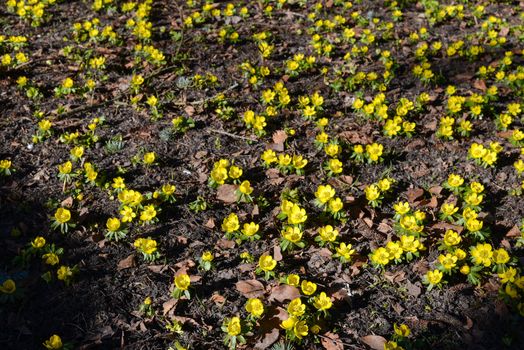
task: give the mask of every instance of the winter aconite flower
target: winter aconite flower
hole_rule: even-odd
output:
[[[6,279],[0,286],[0,292],[4,294],[12,294],[16,292],[16,285],[15,281],[11,279]]]
[[[175,286],[175,287],[172,293],[172,297],[176,299],[180,298],[183,294],[188,299],[190,299],[189,286],[190,288],[190,277],[186,273],[182,273],[175,276],[174,282]]]
[[[246,303],[245,308],[251,315],[258,318],[259,317],[263,314],[264,310],[264,306],[260,299],[256,298],[250,298]]]
[[[277,264],[277,261],[273,259],[273,257],[269,255],[262,255],[259,259],[259,261],[257,271],[259,273],[264,272],[266,280],[270,278],[274,275],[273,271]]]
[[[313,306],[316,308],[320,311],[324,311],[329,309],[332,307],[332,303],[331,299],[327,296],[325,292],[321,292],[320,295],[314,298]]]
[[[57,334],[53,335],[47,340],[43,343],[44,347],[49,350],[56,350],[61,349],[63,348],[63,344],[61,339]]]
[[[433,271],[428,271],[424,277],[424,283],[429,284],[428,290],[430,290],[434,287],[439,285],[442,279],[443,275],[442,271],[436,270],[431,270]]]
[[[308,280],[303,280],[301,283],[301,289],[304,294],[308,296],[313,294],[316,292],[317,286],[314,282],[306,281]]]

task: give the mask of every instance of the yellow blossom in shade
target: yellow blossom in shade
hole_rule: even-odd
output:
[[[133,209],[128,206],[124,206],[120,212],[120,213],[122,217],[122,222],[130,222],[136,217],[136,213],[134,213]]]
[[[513,299],[515,299],[517,298],[519,294],[518,295],[518,290],[513,286],[509,283],[505,286],[504,290],[507,295]]]
[[[382,191],[387,191],[390,189],[392,182],[390,179],[386,178],[381,180],[380,180],[377,184],[381,192]]]
[[[396,260],[400,259],[403,253],[403,250],[399,243],[400,242],[393,242],[391,241],[386,244],[386,247],[385,247],[389,255],[390,259],[394,259]]]
[[[124,189],[126,187],[124,181],[125,180],[121,177],[115,177],[117,178],[113,178],[113,180],[112,187],[116,189]]]
[[[507,251],[503,248],[499,248],[493,252],[493,262],[496,264],[504,264],[510,261],[510,257]]]
[[[332,213],[336,213],[338,212],[342,209],[344,205],[341,199],[337,197],[332,199],[328,202],[328,205],[329,209]]]
[[[463,210],[462,216],[466,221],[470,219],[475,219],[479,216],[478,215],[475,210],[469,207],[468,207]]]
[[[31,242],[31,246],[36,249],[39,249],[43,247],[46,243],[46,241],[44,237],[38,236]]]
[[[51,253],[47,253],[43,255],[42,254],[42,258],[46,264],[51,265],[55,265],[59,263],[59,256],[52,252]]]
[[[301,208],[296,204],[293,204],[293,205],[288,216],[288,223],[293,225],[300,224],[306,221],[307,217],[305,209]]]
[[[308,327],[305,321],[299,321],[297,322],[296,322],[293,328],[293,332],[295,336],[299,339],[303,339],[301,338],[308,335]]]
[[[343,169],[343,163],[339,160],[335,158],[328,160],[328,166],[331,172],[335,174],[339,174],[342,173]]]
[[[337,144],[333,143],[329,143],[331,144],[327,144],[324,148],[326,154],[331,157],[336,157],[341,151],[341,146]]]
[[[238,230],[240,227],[238,216],[234,213],[230,213],[226,218],[225,217],[221,226],[222,230],[227,233],[232,233]]]
[[[470,185],[470,190],[471,188],[472,192],[479,194],[483,192],[484,191],[484,187],[481,183],[477,182],[472,182]]]
[[[330,199],[334,197],[335,193],[335,190],[329,185],[319,185],[315,194],[315,196],[319,202],[323,204],[327,203]]]
[[[400,239],[402,249],[407,252],[411,252],[413,253],[417,251],[417,250],[421,248],[421,244],[419,240],[413,236],[402,235]]]
[[[369,145],[366,145],[366,151],[370,160],[375,162],[379,160],[383,153],[383,145],[377,143],[373,143]]]
[[[460,272],[464,275],[468,275],[470,272],[470,267],[468,265],[464,265],[460,268]]]
[[[388,342],[384,343],[384,350],[404,350],[404,348],[399,345],[394,341],[386,341]]]
[[[454,205],[456,204],[450,203],[443,203],[440,209],[443,214],[447,216],[450,216],[454,214],[458,211],[459,208]]]
[[[517,270],[512,267],[509,267],[507,270],[502,273],[499,273],[498,276],[500,279],[502,284],[504,284],[510,282],[512,283],[515,282],[515,278],[517,274]]]
[[[280,154],[278,157],[278,164],[281,166],[287,166],[291,164],[292,158],[290,155],[286,154]]]
[[[211,172],[210,176],[213,181],[220,185],[223,184],[228,177],[228,173],[226,168],[224,167],[215,167]]]
[[[485,265],[483,266],[488,267],[491,265],[492,261],[493,254],[492,247],[489,243],[478,243],[476,246],[471,248],[471,255],[473,263],[477,265]]]
[[[73,271],[70,267],[66,266],[60,266],[58,270],[57,271],[57,276],[58,280],[66,281],[70,279],[73,275]]]
[[[390,259],[390,255],[387,249],[383,247],[379,247],[371,254],[370,258],[373,263],[380,265],[385,265],[389,263]]]
[[[174,280],[175,286],[178,289],[182,291],[184,291],[188,289],[190,285],[190,278],[188,274],[183,273],[178,275],[176,275]]]
[[[268,165],[274,163],[278,161],[278,159],[275,152],[273,150],[269,149],[265,151],[264,151],[261,157],[262,160]]]
[[[299,155],[293,155],[292,159],[292,163],[296,170],[297,169],[301,169],[305,167],[307,165],[308,161],[307,159],[303,158],[303,156]]]
[[[483,195],[472,192],[465,196],[464,201],[468,204],[473,206],[477,206],[481,204],[483,199]]]
[[[318,231],[320,238],[325,242],[334,242],[338,236],[339,232],[330,225],[327,225],[319,228]]]
[[[241,168],[234,165],[232,165],[229,170],[228,174],[232,179],[236,179],[240,178],[241,175],[242,177],[243,171]]]
[[[303,233],[302,232],[299,227],[293,226],[287,226],[281,233],[284,239],[285,239],[293,243],[299,243],[302,238]]]
[[[438,260],[445,270],[450,270],[455,267],[458,259],[457,256],[447,253],[445,256],[441,254],[440,256],[439,254]]]
[[[321,311],[330,309],[332,307],[332,303],[331,299],[327,296],[325,292],[321,292],[319,296],[315,297],[313,303],[314,307]]]
[[[394,332],[399,336],[403,337],[407,337],[409,336],[411,332],[408,326],[404,324],[398,325],[395,322],[394,325]]]
[[[157,243],[154,239],[146,238],[139,238],[135,240],[134,245],[134,246],[145,254],[151,255],[157,251]]]
[[[467,254],[465,251],[459,248],[456,248],[453,254],[458,260],[462,260],[466,258]]]
[[[65,208],[58,208],[54,215],[56,220],[61,224],[67,223],[71,218],[71,214],[69,210]]]
[[[259,259],[259,264],[258,264],[261,270],[268,272],[273,270],[276,266],[277,265],[277,261],[273,259],[273,257],[269,255],[262,255]]]
[[[249,222],[251,223],[246,223],[243,225],[242,232],[245,235],[249,237],[254,236],[259,230],[259,225],[253,222]]]
[[[442,279],[443,275],[443,274],[441,271],[437,270],[427,271],[426,276],[427,282],[432,285],[436,285],[439,284]]]
[[[84,147],[82,146],[77,146],[70,150],[70,152],[71,156],[75,159],[79,159],[83,156],[84,152]]]
[[[62,349],[63,345],[61,338],[57,335],[55,335],[57,334],[53,335],[47,340],[43,343],[44,347],[49,350],[55,350]]]
[[[121,225],[120,220],[117,218],[108,218],[106,225],[107,229],[112,232],[118,231]]]
[[[453,246],[459,244],[461,241],[461,236],[456,232],[452,230],[448,229],[445,233],[443,240],[445,245],[449,246]]]
[[[143,160],[144,164],[145,164],[149,165],[154,163],[156,158],[156,156],[154,152],[148,152],[143,155]]]
[[[72,170],[72,165],[71,161],[68,161],[64,163],[59,165],[58,168],[60,173],[63,174],[70,174]]]
[[[207,251],[203,252],[201,257],[202,261],[206,262],[210,262],[214,260],[214,256],[212,252],[210,251]]]
[[[239,191],[243,194],[249,195],[253,192],[253,188],[251,186],[249,181],[247,180],[246,180],[242,182],[239,187]]]
[[[228,335],[232,336],[236,336],[240,334],[242,330],[240,319],[239,317],[232,317],[230,321],[228,322],[227,327],[227,331]]]
[[[317,286],[314,282],[306,281],[308,280],[303,280],[301,283],[301,288],[302,292],[306,295],[310,295],[314,294],[317,288]]]
[[[300,277],[296,274],[289,274],[286,278],[286,282],[288,285],[298,287],[300,282]]]
[[[377,200],[380,196],[380,190],[378,186],[374,184],[371,184],[364,189],[365,195],[367,200],[371,202]]]
[[[468,231],[473,232],[480,231],[483,227],[483,223],[482,221],[475,218],[471,218],[466,221],[466,225],[465,225]]]
[[[287,308],[287,312],[291,315],[295,317],[299,317],[303,315],[305,313],[306,305],[302,304],[301,299],[299,298],[294,298],[289,304]]]
[[[454,174],[450,174],[448,178],[447,182],[449,186],[455,188],[459,187],[464,183],[464,179],[459,175]]]
[[[145,206],[143,211],[141,212],[140,216],[140,220],[145,222],[153,220],[156,217],[157,213],[153,205],[147,205],[149,206]]]
[[[151,305],[152,301],[151,297],[146,297],[143,302],[144,305]]]
[[[264,306],[261,300],[257,298],[250,298],[246,303],[245,308],[249,313],[256,317],[260,317],[263,314],[264,310]]]
[[[401,215],[405,215],[406,214],[411,210],[410,206],[408,202],[399,202],[395,204],[394,203],[393,208],[397,214]]]
[[[16,290],[16,285],[15,281],[11,279],[6,279],[0,286],[0,292],[4,294],[13,294]]]
[[[284,329],[289,330],[293,329],[295,325],[298,321],[298,319],[292,316],[289,317],[281,323],[280,326]]]

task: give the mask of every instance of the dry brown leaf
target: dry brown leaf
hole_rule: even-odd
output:
[[[73,199],[70,195],[68,198],[64,199],[61,203],[61,205],[62,207],[71,208],[73,204]]]
[[[178,299],[171,299],[163,303],[163,314],[164,316],[168,314],[172,309],[174,313],[174,309],[178,302]]]
[[[259,341],[255,344],[254,349],[261,350],[267,349],[269,347],[277,341],[279,337],[279,329],[277,328],[272,328],[262,334]]]
[[[406,194],[408,202],[411,204],[413,204],[416,200],[424,195],[424,190],[421,188],[410,188],[409,190],[408,188],[407,194]]]
[[[123,259],[118,263],[117,270],[121,270],[133,267],[135,266],[135,256],[136,255],[132,254],[130,255],[124,259]]]
[[[167,270],[168,266],[166,265],[151,265],[147,266],[149,270],[153,271],[153,272],[161,274],[162,273]]]
[[[273,252],[274,260],[278,261],[277,262],[282,260],[283,258],[281,251],[281,249],[279,245],[275,245],[273,249]]]
[[[275,300],[279,302],[290,301],[292,300],[300,297],[300,293],[298,289],[296,287],[284,284],[283,284],[273,288],[269,297],[269,302],[275,301]]]
[[[340,340],[338,335],[330,332],[328,332],[323,335],[325,336],[321,338],[321,343],[323,347],[327,350],[344,350],[344,348],[343,344]]]
[[[281,147],[283,151],[284,149],[284,143],[287,139],[287,133],[283,130],[278,130],[274,132],[272,136],[273,141],[280,149]]]
[[[366,335],[368,336],[361,337],[360,340],[370,347],[375,350],[383,350],[384,348],[384,344],[386,343],[386,339],[384,337],[376,335]]]
[[[231,240],[224,239],[220,239],[217,243],[217,246],[222,249],[231,249],[235,247],[235,241]]]
[[[211,229],[215,228],[215,225],[214,218],[209,218],[205,224],[203,225],[207,228]]]
[[[406,275],[404,271],[400,270],[399,271],[393,272],[387,271],[384,273],[384,277],[389,281],[392,283],[399,283],[405,280],[406,279]]]
[[[516,225],[510,229],[506,235],[506,237],[513,238],[520,237],[521,235],[521,233],[520,228]]]
[[[233,203],[237,201],[237,197],[236,190],[238,189],[238,185],[229,184],[226,184],[219,186],[217,190],[217,199],[226,203]]]
[[[215,293],[211,296],[210,300],[214,302],[217,305],[222,305],[224,304],[226,299],[221,295],[217,293]]]
[[[236,284],[236,288],[244,297],[249,298],[255,298],[263,296],[265,291],[265,287],[264,286],[260,281],[254,279],[252,280],[238,281]]]

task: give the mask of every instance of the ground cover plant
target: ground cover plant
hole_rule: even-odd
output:
[[[523,344],[524,290],[523,254],[524,238],[524,112],[524,3],[520,1],[448,0],[390,0],[128,1],[3,0],[0,6],[0,256],[0,344],[3,349],[388,349],[518,349]]]

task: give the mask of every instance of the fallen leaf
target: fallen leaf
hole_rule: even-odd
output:
[[[284,149],[284,143],[287,139],[287,133],[283,130],[278,130],[274,132],[272,136],[273,142],[280,148]]]
[[[300,297],[300,293],[299,291],[296,287],[284,284],[283,284],[273,288],[269,297],[270,302],[274,301],[283,302],[287,300],[291,301],[292,300]]]
[[[323,347],[327,350],[344,350],[344,348],[343,344],[340,340],[338,335],[330,332],[328,332],[323,335],[325,336],[321,338],[321,343]]]
[[[260,281],[254,279],[252,280],[238,281],[236,284],[236,288],[244,297],[249,298],[255,298],[263,296],[265,291],[265,287],[264,286]]]
[[[215,228],[215,223],[213,218],[209,218],[205,224],[204,226],[207,228],[211,229]]]
[[[406,286],[408,293],[409,294],[416,298],[417,297],[421,294],[421,288],[416,284],[411,283],[409,280],[407,280],[406,285]]]
[[[478,79],[474,81],[473,86],[475,88],[484,92],[485,91],[487,90],[486,84],[484,80],[478,80]]]
[[[510,229],[506,235],[506,237],[513,238],[520,237],[521,235],[521,233],[520,228],[516,225]]]
[[[178,299],[171,299],[163,303],[163,314],[164,316],[168,314],[170,311],[174,309],[178,302]]]
[[[117,270],[121,270],[133,267],[135,266],[135,256],[136,255],[132,254],[130,255],[124,259],[123,259],[118,263]]]
[[[70,195],[68,198],[64,199],[61,203],[61,205],[62,207],[71,208],[73,204],[73,199]]]
[[[404,271],[400,270],[399,271],[393,272],[387,271],[384,273],[384,277],[389,281],[392,283],[399,283],[405,280],[406,280],[406,275]]]
[[[279,337],[279,333],[280,333],[278,328],[273,328],[263,333],[261,336],[259,341],[255,344],[254,349],[261,350],[267,349],[269,347],[277,341]]]
[[[195,112],[195,108],[193,106],[189,105],[185,107],[184,110],[189,117],[191,117]]]
[[[224,304],[226,299],[221,295],[217,293],[214,293],[210,298],[210,300],[214,302],[214,303],[218,305],[222,305]]]
[[[411,204],[413,204],[416,200],[424,195],[424,190],[421,188],[410,188],[409,190],[408,188],[407,194],[406,194],[408,202]]]
[[[273,252],[274,260],[278,261],[277,262],[282,260],[283,258],[281,251],[281,249],[279,245],[275,245],[273,249]]]
[[[166,269],[167,271],[168,266],[166,265],[150,265],[146,267],[148,268],[148,269],[156,273],[162,274]]]
[[[219,186],[217,190],[217,199],[226,203],[233,203],[237,201],[237,197],[236,190],[238,189],[238,185],[229,184],[226,184]]]
[[[368,336],[361,337],[360,340],[370,347],[375,350],[383,350],[384,348],[384,344],[386,343],[386,339],[384,337],[376,335],[366,335]]]
[[[217,243],[217,245],[219,248],[226,249],[231,249],[235,247],[235,241],[231,240],[224,239],[220,239]]]

